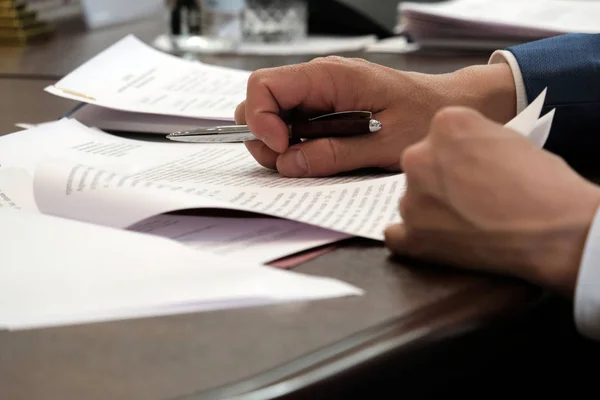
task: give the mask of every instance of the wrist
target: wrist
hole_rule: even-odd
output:
[[[570,298],[574,296],[575,289],[582,259],[591,225],[600,204],[600,188],[585,182],[581,192],[571,194],[577,199],[569,209],[565,209],[563,213],[565,219],[560,221],[547,221],[552,225],[545,233],[535,240],[532,261],[532,280],[545,287],[549,288]]]
[[[498,123],[505,124],[516,116],[516,107],[517,97],[515,83],[510,66],[504,63],[487,65],[477,65],[464,68],[450,74],[454,96],[455,105],[467,106],[475,109],[488,118]]]

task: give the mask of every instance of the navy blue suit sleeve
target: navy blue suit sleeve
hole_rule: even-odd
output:
[[[552,130],[545,145],[546,149],[560,156],[577,169],[600,168],[600,34],[566,34],[507,48],[518,61],[523,76],[528,102],[533,101],[544,88],[548,89],[543,113],[556,109]]]

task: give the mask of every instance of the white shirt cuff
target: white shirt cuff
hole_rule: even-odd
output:
[[[575,293],[575,320],[578,331],[584,336],[594,340],[600,340],[600,208],[599,208],[592,223],[587,239],[578,276],[577,285]]]
[[[510,66],[512,72],[516,90],[516,116],[527,107],[528,103],[525,86],[520,68],[517,60],[511,52],[504,50],[496,50],[491,56],[487,64],[506,63]]]
[[[586,242],[578,275],[574,304],[575,322],[580,334],[590,339],[600,341],[600,206],[591,225]],[[487,64],[492,64],[504,62],[509,65],[513,74],[516,91],[517,116],[527,107],[528,103],[522,74],[516,58],[511,52],[504,50],[496,50],[490,58]]]

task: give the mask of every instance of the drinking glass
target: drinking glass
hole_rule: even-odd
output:
[[[246,4],[243,15],[243,40],[252,43],[272,43],[293,42],[306,38],[308,29],[308,4],[307,0],[246,0]]]

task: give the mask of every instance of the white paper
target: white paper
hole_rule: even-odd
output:
[[[434,3],[402,2],[398,6],[401,15],[417,12],[421,15],[428,15],[455,20],[493,25],[505,25],[532,30],[555,31],[559,33],[600,33],[600,23],[597,17],[600,13],[600,2],[587,0],[504,0],[500,1],[492,0],[454,0]],[[511,30],[506,30],[505,36],[511,36]]]
[[[23,329],[79,323],[199,311],[292,301],[311,300],[362,294],[361,290],[333,279],[313,277],[261,266],[232,256],[222,257],[190,248],[161,237],[98,226],[22,211],[6,210],[0,212],[0,226],[12,228],[0,230],[0,243],[4,244],[0,256],[0,326],[10,329]]]
[[[124,228],[156,215],[179,210],[201,208],[217,208],[243,210],[305,223],[350,235],[383,241],[385,227],[400,221],[398,202],[405,190],[405,178],[402,173],[384,177],[371,176],[294,179],[280,177],[277,173],[260,167],[241,144],[217,144],[151,143],[119,138],[93,131],[71,119],[55,122],[51,129],[47,126],[22,132],[24,142],[37,142],[36,150],[28,153],[29,158],[16,156],[21,153],[6,145],[0,147],[0,159],[7,159],[17,165],[25,163],[28,168],[35,164],[35,189],[37,206],[45,213],[116,227]],[[508,124],[524,134],[535,130],[545,92],[521,114]],[[549,130],[550,124],[545,119],[542,127]]]
[[[315,186],[283,187],[270,189],[258,186],[237,188],[231,187],[226,188],[201,184],[171,184],[158,181],[153,182],[127,178],[102,169],[56,161],[41,162],[35,178],[36,200],[41,210],[45,213],[116,227],[126,227],[152,216],[179,210],[203,208],[215,208],[241,210],[293,220],[356,236],[383,241],[385,227],[400,221],[397,202],[405,190],[405,178],[403,174],[355,182],[327,185],[326,180]]]
[[[61,120],[53,124],[16,133],[0,140],[0,159],[10,164],[23,167],[36,176],[36,200],[42,212],[117,227],[125,227],[152,216],[181,209],[214,207],[250,211],[306,223],[347,234],[382,240],[385,227],[399,220],[397,202],[404,189],[404,175],[396,174],[382,178],[380,174],[323,178],[293,179],[281,177],[278,173],[261,167],[250,155],[243,144],[211,144],[151,143],[120,138],[90,129],[72,120]]]
[[[68,117],[78,121],[90,127],[96,127],[105,131],[140,133],[151,133],[165,136],[172,132],[182,131],[196,129],[203,127],[212,127],[229,123],[223,121],[164,115],[134,113],[125,111],[121,111],[93,105],[87,103],[84,107],[80,107]]]
[[[295,253],[348,238],[347,234],[286,220],[258,218],[214,218],[189,216],[161,215],[141,222],[130,230],[141,231],[175,239],[195,248],[218,254],[231,254],[242,257],[249,262],[264,263]],[[57,152],[63,149],[74,158],[86,159],[94,155],[82,151],[106,149],[99,159],[118,159],[127,148],[130,152],[135,148],[131,146],[99,146],[100,142],[105,140],[108,135],[94,130],[86,129],[83,135],[69,136],[63,128],[78,122],[54,122],[44,126],[43,135],[37,135],[36,131],[20,132],[5,137],[0,140],[0,159],[6,164],[27,166],[29,170],[9,167],[0,168],[0,206],[39,212],[34,198],[33,181],[34,166],[45,154]],[[131,206],[132,211],[117,205],[117,211],[110,214],[104,225],[121,226],[117,223],[112,223],[111,217],[125,213],[135,217],[140,209],[143,213],[137,220],[155,214],[152,210],[147,212],[139,198],[133,196],[129,202],[122,202]],[[78,214],[74,211],[65,217],[72,218]],[[214,206],[216,202],[208,200],[207,206]],[[148,153],[148,157],[156,157],[158,153]],[[32,146],[30,150],[25,153],[25,146]],[[99,217],[107,213],[98,213]],[[119,168],[124,166],[117,164]]]
[[[23,210],[38,212],[34,197],[33,184],[33,177],[26,170],[17,168],[5,167],[0,167],[0,210],[6,209]]]
[[[516,131],[526,136],[533,130],[537,122],[544,104],[547,91],[547,89],[544,89],[533,102],[530,103],[524,110],[505,125],[506,127]]]
[[[147,45],[135,37],[130,35],[111,46],[79,67],[55,84],[45,88],[47,92],[63,97],[118,110],[143,113],[232,121],[236,106],[245,99],[247,82],[250,72],[215,66],[185,59],[164,53]]]
[[[534,144],[541,148],[543,147],[547,139],[551,129],[554,116],[556,110],[552,110],[540,118],[540,115],[543,108],[545,99],[547,92],[547,88],[545,88],[534,101],[529,104],[522,112],[506,124],[505,126],[521,134],[529,139]]]
[[[264,264],[292,254],[345,239],[351,237],[349,235],[283,219],[263,218],[240,218],[212,217],[168,214],[156,216],[140,222],[130,227],[128,230],[156,235],[172,239],[192,248],[223,256],[232,255],[247,262],[257,264]]]
[[[527,136],[532,142],[542,149],[546,142],[548,137],[551,130],[553,120],[555,112],[555,109],[553,109],[539,119],[531,132]]]
[[[409,43],[405,36],[395,36],[388,38],[382,39],[368,46],[366,49],[367,52],[380,53],[386,53],[401,54],[410,53],[419,50],[420,46],[418,43]]]

